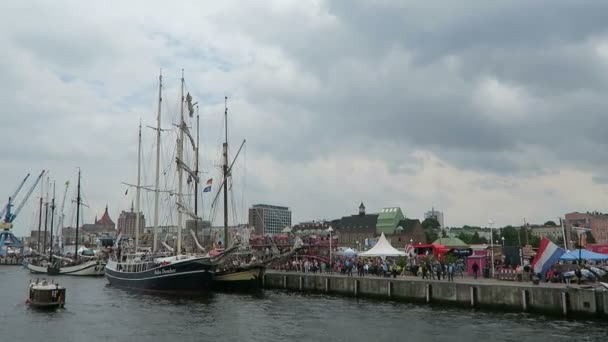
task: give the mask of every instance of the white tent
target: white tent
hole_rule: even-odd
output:
[[[407,254],[394,248],[388,241],[385,236],[383,232],[377,243],[369,250],[365,252],[359,254],[359,257],[387,257],[400,256],[404,256]]]
[[[350,248],[348,248],[345,250],[337,253],[340,255],[350,256],[354,256],[357,255],[357,252]]]

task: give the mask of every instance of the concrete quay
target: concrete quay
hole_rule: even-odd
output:
[[[457,278],[453,283],[443,280],[425,280],[411,276],[400,276],[396,278],[386,278],[371,276],[362,277],[333,274],[318,274],[274,271],[268,270],[264,278],[264,287],[268,289],[281,289],[305,292],[319,292],[359,297],[376,298],[433,304],[441,304],[472,308],[483,308],[515,312],[528,312],[576,318],[584,318],[597,317],[608,318],[608,291],[596,290],[576,285],[558,284],[542,284],[537,285],[527,282],[510,282],[488,279]]]

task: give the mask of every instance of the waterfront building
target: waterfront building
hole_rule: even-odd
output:
[[[604,244],[608,243],[608,214],[597,212],[588,212],[584,213],[576,212],[565,214],[565,223],[566,239],[569,245],[569,248],[573,248],[572,242],[577,245],[578,241],[578,237],[572,227],[580,227],[589,228],[597,244]]]
[[[360,204],[358,214],[343,217],[340,219],[332,221],[332,224],[337,234],[340,246],[347,246],[361,249],[360,245],[364,245],[365,240],[373,239],[376,234],[376,225],[379,214],[366,214],[366,209],[363,203]]]
[[[419,242],[423,243],[427,242],[425,233],[420,220],[418,219],[411,219],[405,218],[402,220],[400,220],[397,226],[392,234],[385,235],[387,239],[394,247],[398,248],[402,248],[410,242],[414,244]]]
[[[110,217],[108,211],[108,207],[106,204],[105,210],[102,216],[98,221],[97,216],[93,224],[83,224],[79,230],[79,244],[86,245],[93,245],[97,244],[97,239],[102,236],[106,236],[115,237],[116,235],[115,223]],[[73,227],[66,227],[62,229],[62,239],[64,245],[74,245],[76,241],[76,229]]]
[[[563,237],[563,231],[561,226],[532,226],[530,229],[530,234],[537,237],[541,238],[545,237],[555,242],[559,239]]]
[[[376,235],[380,236],[382,232],[386,235],[392,235],[400,224],[398,223],[406,218],[399,207],[389,207],[382,209],[378,216],[376,227]]]
[[[121,232],[125,235],[131,237],[135,237],[136,233],[136,227],[137,215],[134,211],[133,205],[132,204],[130,212],[124,211],[121,212],[117,221],[117,230]],[[140,237],[144,232],[145,222],[145,218],[144,214],[140,212],[139,229],[138,228]]]
[[[289,208],[281,206],[262,204],[254,204],[249,210],[249,226],[254,227],[255,234],[260,235],[269,234],[273,235],[276,234],[280,234],[285,227],[291,227],[292,214]]]
[[[431,210],[426,212],[424,216],[426,220],[427,219],[431,218],[435,219],[439,224],[441,229],[445,227],[444,222],[444,214],[441,212],[434,209],[434,206]]]

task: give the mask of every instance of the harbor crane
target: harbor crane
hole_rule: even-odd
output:
[[[14,213],[11,213],[11,209],[13,206],[12,202],[13,198],[10,198],[6,207],[4,218],[2,223],[0,223],[0,228],[7,229],[12,228],[12,223],[16,218],[22,209],[41,179],[45,172],[43,169],[37,178],[17,207]],[[20,185],[19,190],[20,190],[22,185]]]
[[[25,183],[29,177],[30,175],[30,173],[28,173],[21,183],[20,183],[18,187],[12,195],[12,196],[9,197],[9,202],[4,206],[0,212],[0,218],[3,217],[6,212],[7,208],[12,205],[12,201],[14,201],[16,197],[19,193]]]

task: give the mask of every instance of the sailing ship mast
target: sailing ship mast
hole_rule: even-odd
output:
[[[196,108],[197,114],[196,121],[197,127],[197,131],[196,152],[195,161],[196,159],[195,172],[198,177],[199,175],[199,148],[200,144],[199,139],[199,119],[198,104]],[[195,188],[194,209],[194,213],[196,217],[195,222],[195,235],[198,240],[198,228],[199,224],[198,215],[198,191],[199,179],[195,183]]]
[[[44,180],[43,180],[41,185],[41,189],[39,205],[39,217],[38,228],[37,249],[39,254],[42,254],[42,250],[40,245],[41,235],[42,215],[43,196],[44,192]]]
[[[161,131],[161,117],[162,95],[162,70],[159,79],[158,105],[157,118],[157,125],[156,132],[157,130],[156,148],[157,146],[156,155],[155,185],[154,192],[155,190],[154,207],[154,220],[153,243],[153,251],[155,252],[157,249],[158,220],[159,214],[159,187],[160,165],[160,153]]]
[[[224,203],[224,248],[225,250],[229,247],[228,224],[228,188],[227,184],[228,172],[228,127],[227,115],[228,111],[227,104],[227,96],[225,96],[225,141],[223,145],[223,156],[224,162],[223,167]]]
[[[46,199],[44,204],[45,208],[44,233],[42,252],[44,253],[46,249],[47,240],[48,224],[48,211],[49,197],[48,188],[46,194]],[[47,186],[50,185],[50,181],[48,176],[47,179]]]
[[[49,262],[53,261],[52,260],[53,246],[53,233],[55,204],[55,180],[53,183],[53,196],[51,204],[51,213],[50,234],[50,245],[49,258]]]
[[[81,172],[79,167],[78,173],[77,192],[77,196],[76,205],[77,203],[76,212],[76,230],[75,251],[75,255],[74,260],[77,261],[78,259],[78,251],[79,231],[80,209],[81,198],[80,195],[80,189],[81,185],[80,181],[81,177]]]
[[[180,130],[178,139],[177,143],[178,175],[178,190],[177,203],[180,204],[182,203],[182,199],[183,173],[182,168],[179,164],[183,159],[184,124],[184,72],[182,68],[181,86],[180,107],[180,125],[179,123]],[[183,215],[182,214],[182,210],[178,210],[178,221],[177,226],[178,230],[177,239],[177,255],[181,255],[181,236]]]
[[[135,233],[135,252],[137,252],[139,244],[139,238],[140,216],[140,193],[141,185],[140,187],[141,159],[141,119],[140,121],[139,127],[138,144],[138,161],[137,176],[136,199],[136,210]]]

